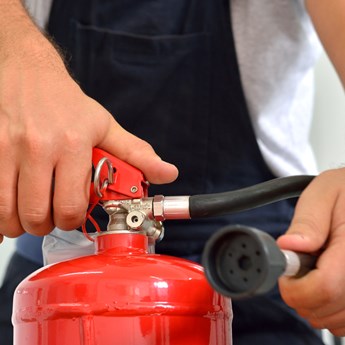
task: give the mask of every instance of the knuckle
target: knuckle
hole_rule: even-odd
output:
[[[136,139],[131,145],[131,149],[134,149],[129,152],[141,151],[139,152],[150,152],[148,153],[154,152],[154,150],[152,146],[146,141],[139,138]]]
[[[12,208],[11,208],[9,203],[8,202],[0,201],[0,221],[2,224],[7,223],[10,219],[12,215]]]
[[[43,153],[46,152],[48,147],[48,143],[44,138],[42,135],[36,135],[38,136],[27,134],[26,134],[21,137],[20,142],[21,140],[21,145],[25,150],[25,152],[29,157],[34,158],[41,158],[47,156]]]
[[[66,230],[71,230],[76,228],[80,226],[84,220],[86,208],[84,204],[80,202],[80,203],[67,204],[59,205],[54,206],[55,224],[60,228]]]
[[[0,202],[0,223],[1,225],[0,234],[10,238],[15,238],[19,236],[24,232],[21,226],[18,222],[18,220],[17,216],[13,211],[9,203],[4,202]]]
[[[138,148],[142,149],[144,151],[150,152],[154,152],[154,150],[151,144],[148,143],[148,142],[141,139],[138,142]]]
[[[320,230],[319,229],[318,222],[316,217],[313,213],[309,212],[311,213],[305,213],[302,215],[295,215],[294,219],[293,220],[293,224],[296,226],[300,226],[304,228],[308,229],[313,233]]]
[[[342,295],[341,286],[341,284],[338,284],[332,280],[330,276],[329,279],[325,279],[322,283],[319,284],[318,289],[318,295],[320,300],[320,304],[324,305],[334,304],[338,303]]]
[[[322,228],[320,227],[319,222],[315,214],[310,211],[311,212],[306,211],[302,214],[295,214],[290,228],[291,229],[290,233],[294,233],[303,234],[302,236],[309,236],[314,239],[318,241],[320,245],[323,240]]]
[[[139,138],[135,138],[137,139],[133,141],[130,146],[130,150],[127,150],[127,152],[121,156],[121,159],[127,162],[134,162],[137,160],[138,154],[139,152],[140,156],[152,155],[155,152],[152,146],[147,142]]]
[[[80,148],[85,146],[87,142],[87,140],[86,136],[81,136],[79,131],[76,131],[72,129],[65,131],[63,136],[64,148],[71,153],[80,154]]]
[[[11,148],[11,144],[9,138],[1,133],[0,138],[0,150],[1,156],[2,156],[8,152]]]
[[[23,209],[20,216],[21,219],[23,224],[25,224],[25,229],[27,230],[39,228],[47,221],[47,214],[42,208],[38,207],[35,207],[31,206],[33,207]]]

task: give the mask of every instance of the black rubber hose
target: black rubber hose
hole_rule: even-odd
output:
[[[311,182],[315,176],[307,175],[299,175],[295,176],[283,177],[271,180],[252,186],[245,188],[227,192],[211,194],[195,195],[190,197],[189,202],[189,209],[191,218],[203,218],[224,215],[247,210],[285,199],[296,197],[298,197],[307,186]]]

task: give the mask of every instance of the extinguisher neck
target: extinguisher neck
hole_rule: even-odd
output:
[[[120,233],[104,232],[97,236],[96,241],[96,253],[108,254],[115,255],[136,255],[145,254],[149,253],[149,242],[147,236],[139,233]]]
[[[107,227],[107,232],[115,232],[122,233],[126,232],[130,234],[143,234],[149,238],[150,246],[163,238],[164,232],[164,228],[162,222],[155,220],[152,214],[152,198],[145,198],[143,199],[117,200],[111,200],[102,204],[103,208],[109,216],[109,221]]]

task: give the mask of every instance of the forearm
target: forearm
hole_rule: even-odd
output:
[[[43,63],[59,68],[61,71],[65,70],[63,62],[59,54],[48,39],[42,33],[32,20],[20,0],[0,0],[0,62],[6,62],[6,60],[15,58],[18,63],[25,62],[25,64],[32,65]]]
[[[305,0],[306,6],[317,32],[326,52],[333,64],[342,82],[343,86],[345,86],[345,9],[345,2],[342,0],[325,1],[321,0]]]
[[[0,29],[0,42],[1,52],[11,52],[15,45],[19,43],[19,44],[24,43],[30,39],[36,37],[37,37],[41,34],[27,13],[20,0],[0,0]]]

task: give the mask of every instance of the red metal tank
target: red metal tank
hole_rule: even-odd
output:
[[[148,253],[148,237],[138,233],[120,233],[104,232],[96,238],[96,254],[48,266],[33,273],[20,284],[15,291],[13,317],[15,345],[145,345],[149,344],[160,345],[231,345],[231,302],[214,291],[207,282],[201,266],[183,259]]]

